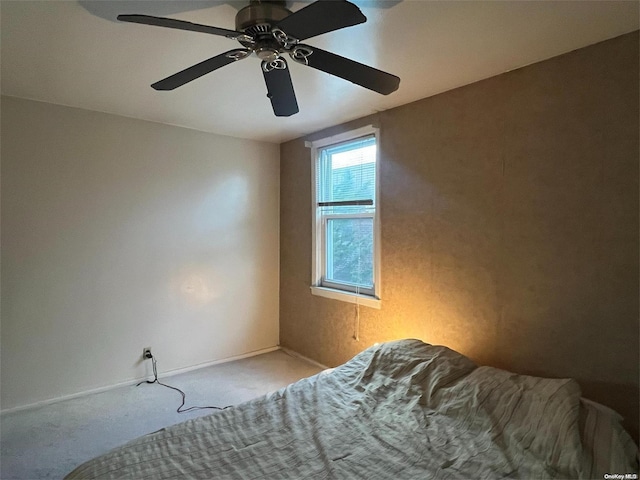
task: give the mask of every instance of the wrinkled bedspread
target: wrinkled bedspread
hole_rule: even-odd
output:
[[[394,479],[595,478],[589,452],[583,448],[579,429],[580,388],[573,380],[548,379],[519,375],[488,367],[478,367],[467,358],[445,347],[431,346],[417,340],[401,340],[372,347],[341,366],[300,381],[264,397],[147,435],[77,468],[66,478],[199,479]]]

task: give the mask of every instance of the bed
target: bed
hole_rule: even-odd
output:
[[[187,478],[200,479],[381,479],[605,478],[607,473],[630,479],[638,473],[637,447],[621,426],[619,416],[608,408],[582,398],[578,384],[570,379],[549,379],[519,375],[495,368],[475,365],[470,359],[446,347],[429,345],[418,340],[401,340],[373,346],[337,368],[327,370],[255,400],[149,434],[75,468],[65,479],[107,479],[114,478],[151,479]]]

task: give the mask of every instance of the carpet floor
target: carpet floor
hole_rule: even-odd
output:
[[[176,412],[182,400],[178,392],[156,384],[143,384],[137,387],[133,385],[62,401],[41,407],[5,414],[0,417],[0,476],[1,480],[18,479],[28,480],[61,479],[78,465],[137,437],[195,417],[210,414],[213,410],[198,410],[181,414]],[[185,409],[191,406],[217,406],[236,405],[275,390],[321,371],[319,367],[280,350],[227,363],[220,364],[164,378],[160,372],[159,381],[183,390],[186,395]]]

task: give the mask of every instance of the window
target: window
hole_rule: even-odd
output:
[[[371,126],[311,143],[313,164],[312,190],[314,219],[313,224],[312,292],[317,295],[379,308],[380,265],[379,256],[379,218],[377,208],[378,186],[378,164],[377,157],[378,131]]]

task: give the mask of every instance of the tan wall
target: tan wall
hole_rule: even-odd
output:
[[[279,154],[277,145],[238,139],[95,112],[2,96],[2,288],[1,351],[2,409],[10,409],[136,379],[150,372],[150,362],[141,362],[143,347],[151,346],[157,358],[160,372],[185,368],[278,345]]]
[[[628,417],[627,427],[637,436],[638,425],[639,329],[638,318],[638,160],[638,32],[624,36],[307,137],[311,140],[375,121],[381,126],[382,310],[360,307],[360,342],[352,338],[355,315],[354,305],[310,295],[311,241],[310,154],[302,138],[281,145],[281,259],[280,344],[327,365],[337,365],[375,342],[412,336],[434,344],[444,344],[480,362],[528,374],[577,378],[586,396],[614,407]]]

